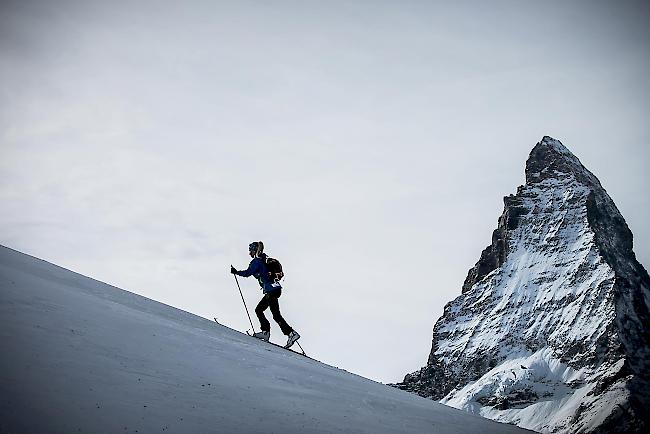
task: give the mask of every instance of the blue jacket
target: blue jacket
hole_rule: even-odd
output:
[[[236,274],[243,277],[253,276],[257,279],[260,286],[265,294],[282,288],[279,282],[274,282],[269,279],[266,264],[266,254],[263,253],[258,257],[253,258],[248,267],[247,270],[239,271]]]

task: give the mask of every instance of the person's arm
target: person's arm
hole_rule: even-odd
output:
[[[258,272],[260,266],[260,262],[259,258],[254,258],[250,263],[247,269],[245,270],[240,271],[236,271],[235,275],[236,274],[243,277],[248,277]]]

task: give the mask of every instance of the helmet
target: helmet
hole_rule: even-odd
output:
[[[254,256],[258,256],[263,252],[264,246],[262,242],[261,241],[257,241],[249,244],[249,253],[250,253]]]

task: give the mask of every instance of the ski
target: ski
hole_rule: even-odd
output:
[[[290,348],[286,348],[283,346],[269,341],[265,341],[261,339],[255,338],[250,332],[250,330],[248,330],[244,333],[248,336],[252,337],[257,340],[262,341],[277,347],[305,357],[310,359],[315,360],[306,354],[297,340],[295,343],[300,347],[301,352],[294,350]],[[213,317],[213,320],[218,324],[224,326],[220,323],[219,323],[216,317]]]
[[[252,337],[257,340],[262,341],[282,349],[289,351],[293,353],[298,354],[311,359],[304,351],[300,345],[299,346],[302,352],[299,352],[290,348],[286,348],[283,346],[274,343],[269,341],[264,341],[263,339],[255,338],[247,329],[246,334],[251,337]],[[298,343],[297,341],[294,343]]]

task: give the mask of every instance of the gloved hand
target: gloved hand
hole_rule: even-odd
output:
[[[235,267],[231,265],[231,270],[229,271],[233,274],[236,274],[237,272],[238,271],[234,268]]]

